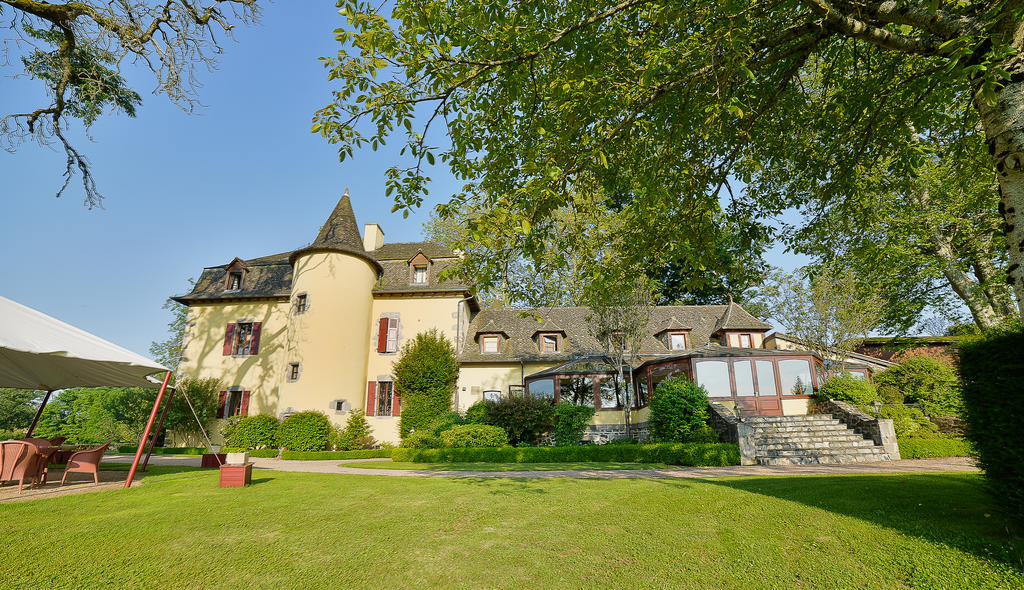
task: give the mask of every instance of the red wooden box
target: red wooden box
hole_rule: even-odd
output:
[[[244,465],[224,465],[220,467],[219,487],[242,487],[251,484],[251,479],[252,463],[247,463]]]

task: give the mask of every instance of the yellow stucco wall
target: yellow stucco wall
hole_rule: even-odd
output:
[[[295,262],[292,295],[307,293],[310,307],[303,313],[289,315],[284,364],[299,362],[301,369],[299,379],[290,383],[281,378],[279,412],[317,410],[326,413],[336,425],[342,425],[346,414],[333,409],[332,402],[346,400],[353,409],[361,409],[363,404],[372,304],[371,294],[377,276],[375,267],[359,257],[333,252],[318,252],[299,256]]]
[[[806,415],[808,411],[808,407],[810,400],[805,398],[791,399],[782,398],[782,405],[783,415],[789,416],[794,415]]]
[[[220,379],[225,387],[238,386],[251,392],[249,414],[265,413],[276,415],[284,373],[287,324],[290,304],[282,301],[263,300],[238,303],[193,304],[190,308],[189,323],[185,338],[180,371],[184,375],[200,378],[214,377]],[[224,356],[223,351],[226,325],[240,321],[262,322],[258,355],[244,356]]]
[[[522,377],[554,366],[558,363],[526,363],[522,368],[519,362],[507,363],[470,363],[461,365],[457,393],[457,406],[459,411],[464,411],[470,406],[482,399],[484,390],[497,390],[502,392],[502,396],[507,396],[509,391],[509,385],[521,385],[523,381]],[[469,342],[470,347],[476,343]]]

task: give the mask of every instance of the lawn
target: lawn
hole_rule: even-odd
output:
[[[679,466],[669,465],[661,463],[598,462],[521,463],[492,463],[480,462],[458,463],[427,463],[384,461],[366,461],[368,462],[344,463],[343,467],[366,469],[452,471],[568,471],[667,469],[679,469]]]
[[[1006,538],[977,474],[873,475],[657,480],[410,478],[257,471],[251,488],[217,489],[215,471],[155,472],[138,488],[0,505],[0,588],[160,587],[169,588],[252,587],[277,588],[312,587],[480,587],[867,588],[1021,588],[1024,576],[1011,546],[1019,550],[1022,540]]]

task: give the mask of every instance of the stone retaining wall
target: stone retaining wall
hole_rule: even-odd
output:
[[[855,431],[872,440],[875,444],[883,447],[893,460],[900,460],[899,449],[892,420],[875,417],[867,414],[848,402],[831,399],[826,402],[819,402],[823,410],[829,413]]]

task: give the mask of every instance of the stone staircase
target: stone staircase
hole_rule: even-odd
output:
[[[892,460],[883,448],[829,415],[750,417],[743,420],[752,426],[757,463],[764,465],[816,464],[829,464]]]

